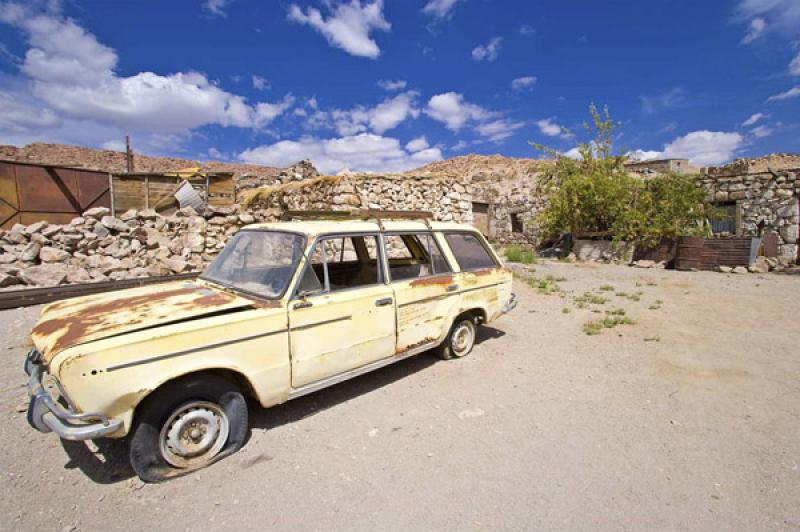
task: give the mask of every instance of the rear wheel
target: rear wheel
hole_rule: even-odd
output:
[[[435,351],[438,356],[445,360],[464,357],[470,353],[474,345],[477,334],[477,329],[474,317],[470,315],[461,315],[454,323],[446,339]]]
[[[248,427],[248,415],[246,401],[235,385],[215,375],[195,375],[167,384],[155,392],[138,408],[130,442],[130,459],[133,469],[142,480],[149,482],[158,482],[205,467],[240,449],[244,442]]]

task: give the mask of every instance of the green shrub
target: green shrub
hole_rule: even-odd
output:
[[[535,250],[515,245],[505,247],[504,254],[507,260],[524,264],[536,264],[538,261],[538,257]]]

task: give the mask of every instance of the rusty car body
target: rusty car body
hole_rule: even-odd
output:
[[[210,464],[243,444],[247,410],[227,411],[215,398],[250,396],[266,408],[434,348],[446,359],[468,354],[475,339],[475,325],[491,322],[515,306],[511,275],[479,232],[469,226],[447,222],[319,220],[259,224],[243,227],[198,280],[166,283],[60,301],[45,306],[31,336],[35,344],[24,365],[29,376],[29,422],[34,428],[72,440],[131,437],[131,460],[138,475],[153,482]],[[137,448],[139,425],[148,422],[154,425]],[[181,412],[149,413],[172,401]],[[196,399],[187,389],[205,390]]]

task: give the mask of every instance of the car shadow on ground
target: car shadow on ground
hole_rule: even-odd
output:
[[[374,391],[427,368],[439,360],[431,353],[426,352],[308,395],[267,409],[261,407],[254,401],[250,401],[249,418],[250,430],[245,445],[249,442],[254,430],[265,431],[318,414],[354,398]],[[60,440],[69,460],[64,466],[65,469],[79,469],[93,482],[101,484],[114,484],[136,476],[129,463],[127,439],[101,439],[93,442],[97,449],[93,452],[85,442]],[[480,326],[476,339],[476,344],[480,344],[488,340],[501,337],[506,333],[492,327]]]

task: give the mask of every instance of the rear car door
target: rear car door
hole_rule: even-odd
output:
[[[293,298],[289,304],[290,343],[292,363],[292,387],[296,388],[331,377],[393,355],[395,346],[395,310],[392,289],[384,280],[382,255],[377,234],[350,235],[326,236],[317,240],[309,254]]]
[[[389,232],[384,235],[388,268],[395,297],[397,301],[397,350],[398,354],[435,342],[442,338],[447,332],[452,311],[457,302],[456,291],[458,287],[453,275],[452,270],[433,234],[429,232],[413,232],[393,233]]]
[[[458,268],[458,273],[453,275],[459,296],[457,304],[462,310],[481,308],[486,314],[485,318],[487,322],[492,321],[501,314],[502,307],[511,297],[512,274],[503,268],[497,257],[480,233],[469,231],[450,231],[443,233],[445,243]]]

